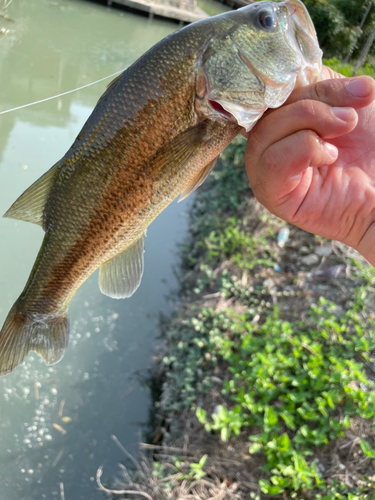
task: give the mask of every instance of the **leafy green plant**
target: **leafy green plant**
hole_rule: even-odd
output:
[[[336,57],[333,57],[329,59],[323,59],[323,64],[329,67],[335,71],[340,73],[345,76],[350,77],[353,75],[353,65],[344,63],[338,60]],[[374,78],[375,76],[375,71],[373,67],[367,62],[364,66],[357,70],[356,76],[362,75],[366,75],[370,76]]]
[[[211,231],[201,244],[207,251],[207,262],[210,264],[215,264],[229,258],[241,269],[252,269],[259,264],[266,266],[273,267],[275,262],[264,257],[272,254],[265,236],[255,237],[250,234],[246,231],[239,229],[239,222],[236,218],[232,217],[227,219],[215,230]],[[257,258],[257,254],[263,249],[262,258]]]
[[[192,479],[198,481],[205,477],[207,473],[203,469],[206,463],[208,457],[205,453],[201,458],[198,463],[188,463],[189,471],[186,475],[183,473],[186,468],[185,463],[178,458],[174,458],[174,464],[177,470],[182,473],[180,477],[182,479]]]
[[[361,440],[359,444],[364,454],[368,457],[373,459],[374,457],[375,459],[375,450],[373,449],[371,449],[370,445],[365,441]]]
[[[208,431],[219,431],[222,440],[227,440],[232,435],[237,435],[246,427],[262,429],[249,437],[252,443],[249,449],[250,454],[262,452],[267,460],[263,470],[270,472],[270,480],[263,480],[260,484],[263,493],[275,495],[288,490],[293,498],[297,491],[326,486],[320,477],[315,462],[308,462],[313,448],[323,446],[333,439],[340,437],[350,424],[350,417],[356,415],[371,419],[375,414],[375,394],[371,391],[372,385],[363,371],[362,364],[352,360],[357,353],[367,357],[367,351],[375,347],[375,336],[373,332],[368,332],[359,313],[360,305],[355,303],[349,311],[338,316],[336,306],[322,298],[319,304],[311,308],[309,315],[310,327],[298,322],[289,323],[279,319],[277,309],[260,325],[253,324],[249,315],[237,315],[230,311],[211,317],[210,324],[216,326],[210,330],[211,344],[216,345],[227,364],[231,377],[224,384],[224,393],[229,395],[236,405],[230,409],[221,406],[209,419],[204,411],[198,407],[196,415]],[[362,451],[371,458],[375,454],[365,442],[361,442]]]
[[[198,481],[203,478],[206,474],[203,470],[204,464],[205,466],[208,456],[209,455],[204,455],[199,461],[198,463],[191,463],[190,466],[190,471],[189,476],[193,478],[194,480]]]
[[[219,431],[222,440],[226,442],[232,433],[236,436],[240,434],[240,430],[245,424],[242,415],[240,406],[237,406],[230,410],[221,405],[217,408],[217,412],[212,415],[213,423],[209,423],[206,418],[206,411],[198,407],[196,414],[199,421],[205,425],[205,429],[209,432],[212,430]]]

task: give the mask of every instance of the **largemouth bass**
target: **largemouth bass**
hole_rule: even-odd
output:
[[[38,224],[45,230],[44,240],[26,286],[11,310],[0,333],[0,374],[7,374],[22,361],[30,350],[39,353],[48,365],[60,361],[68,343],[69,327],[67,312],[69,302],[82,283],[100,266],[99,285],[103,293],[115,298],[130,297],[139,285],[143,271],[144,236],[148,226],[166,206],[179,195],[183,199],[205,180],[222,151],[244,127],[248,132],[268,107],[277,107],[284,103],[294,87],[319,80],[321,67],[321,54],[312,22],[303,4],[296,0],[290,0],[283,3],[261,2],[194,23],[167,37],[152,48],[108,86],[72,146],[63,158],[17,199],[5,216]]]

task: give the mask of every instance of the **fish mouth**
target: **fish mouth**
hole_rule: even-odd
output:
[[[228,111],[217,101],[212,100],[208,99],[207,101],[212,110],[222,115],[228,120],[231,122],[237,122],[236,118]]]
[[[219,103],[219,101],[208,100],[209,105],[215,112],[220,114],[229,121],[233,123],[237,123],[238,125],[246,130],[248,133],[251,129],[260,118],[267,108],[267,106],[260,108],[246,107],[241,104],[237,104],[231,101],[227,101],[221,98]]]

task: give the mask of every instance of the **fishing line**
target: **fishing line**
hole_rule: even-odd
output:
[[[0,112],[0,115],[21,109],[41,103],[72,93],[88,87],[94,85],[107,79],[115,76],[123,72],[125,70],[121,70],[98,80],[85,85],[75,89],[50,97],[41,100],[26,104],[10,109],[3,111]]]

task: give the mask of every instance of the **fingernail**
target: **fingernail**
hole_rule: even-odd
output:
[[[329,155],[333,158],[337,158],[338,154],[338,148],[333,145],[327,142],[325,142],[324,145]]]
[[[371,93],[374,84],[372,79],[368,78],[363,78],[359,77],[350,81],[347,85],[347,89],[352,96],[357,97],[367,97]]]
[[[332,107],[331,109],[334,115],[338,118],[343,121],[352,121],[355,117],[355,112],[353,108],[345,107]]]

